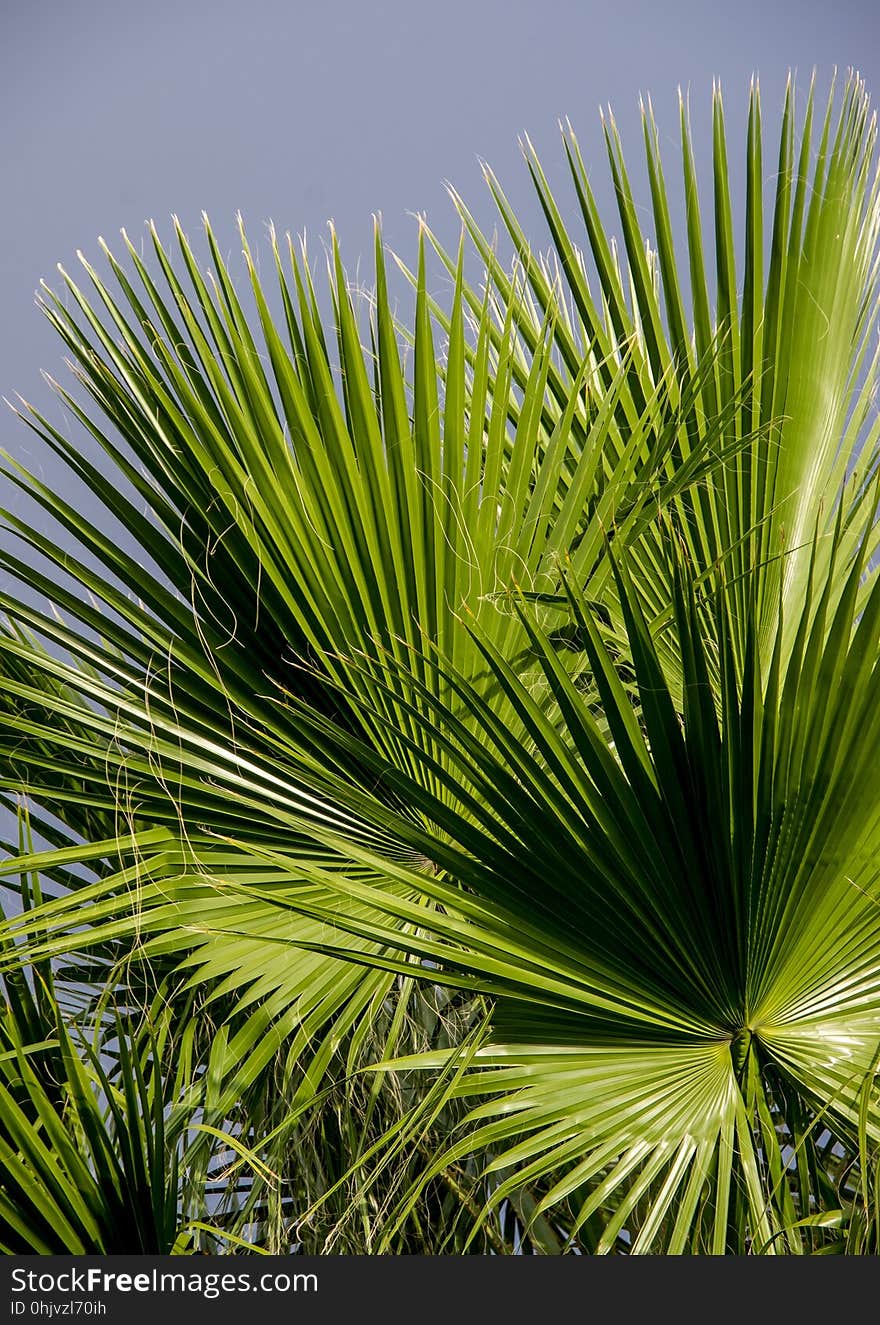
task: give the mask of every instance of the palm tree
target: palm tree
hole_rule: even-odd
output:
[[[867,95],[855,77],[816,125],[812,88],[799,132],[788,87],[768,211],[758,87],[749,100],[743,270],[737,274],[721,94],[713,102],[714,292],[710,285],[687,108],[680,110],[686,234],[675,238],[653,111],[643,111],[653,236],[644,235],[613,119],[604,122],[622,248],[607,235],[574,133],[564,133],[577,219],[568,225],[529,143],[523,150],[550,231],[551,253],[535,255],[492,172],[486,178],[515,261],[507,266],[457,194],[463,241],[456,257],[421,223],[412,327],[393,318],[381,235],[376,231],[375,292],[358,302],[331,238],[328,313],[322,311],[306,254],[271,237],[277,287],[265,287],[241,229],[249,296],[239,294],[207,223],[208,273],[175,223],[176,262],[153,229],[151,263],[125,237],[125,264],[105,248],[110,284],[83,258],[89,294],[68,277],[41,302],[69,351],[82,398],[56,387],[81,432],[74,442],[24,402],[20,415],[108,514],[105,528],[11,461],[6,473],[63,531],[66,546],[7,512],[24,550],[0,553],[13,588],[4,594],[3,788],[21,798],[49,850],[11,849],[7,877],[42,881],[4,928],[11,1018],[24,968],[51,973],[56,1030],[14,1040],[16,1081],[103,1120],[112,1157],[135,1132],[162,1170],[163,1246],[378,1251],[794,1253],[877,1250],[880,1023],[880,805],[873,773],[880,726],[877,373],[878,181]],[[47,1038],[71,1065],[73,1035],[93,1075],[76,1089],[41,1059]],[[97,1176],[96,1123],[68,1168],[71,1190]],[[44,1251],[39,1217],[15,1207],[14,1242]],[[428,293],[429,256],[453,281],[446,307]],[[10,1137],[27,1102],[20,1085],[0,1105]],[[157,1140],[158,1099],[170,1102],[177,1132]],[[48,1184],[30,1149],[15,1162]],[[117,1091],[126,1115],[100,1112]]]

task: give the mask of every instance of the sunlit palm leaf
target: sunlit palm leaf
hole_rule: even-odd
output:
[[[130,243],[126,269],[108,254],[116,293],[85,263],[93,292],[45,298],[94,410],[63,399],[106,456],[99,469],[33,409],[24,417],[129,533],[133,552],[11,463],[9,473],[76,542],[75,556],[10,515],[26,551],[2,553],[4,569],[59,604],[63,620],[4,594],[3,788],[28,792],[92,843],[8,863],[6,874],[45,869],[59,896],[7,926],[20,945],[7,961],[94,960],[127,992],[134,961],[152,998],[171,975],[222,1025],[209,1076],[217,1116],[266,1078],[283,1046],[298,1066],[294,1114],[344,1054],[352,1068],[384,1003],[424,979],[492,1001],[492,1037],[462,1073],[456,1050],[403,1063],[443,1071],[430,1104],[487,1097],[386,1218],[386,1240],[404,1228],[427,1184],[472,1154],[488,1155],[491,1210],[510,1197],[550,1242],[571,1238],[592,1250],[801,1250],[811,1199],[829,1203],[830,1168],[819,1122],[843,1141],[867,1192],[868,1147],[880,1140],[874,1074],[880,1029],[876,788],[878,599],[874,476],[880,427],[872,411],[880,210],[866,97],[851,81],[835,126],[830,103],[811,170],[812,96],[796,161],[791,92],[784,111],[769,266],[764,276],[760,114],[756,90],[750,108],[744,280],[737,286],[721,100],[714,107],[715,312],[710,308],[690,139],[681,115],[693,331],[689,330],[652,116],[644,121],[656,243],[642,235],[613,120],[605,127],[626,264],[601,223],[574,137],[566,146],[593,269],[575,246],[531,148],[526,156],[552,235],[557,265],[534,257],[494,177],[488,180],[519,263],[511,274],[459,202],[466,231],[488,271],[481,291],[435,243],[456,283],[448,312],[431,302],[421,244],[409,369],[391,313],[379,236],[368,350],[333,240],[329,319],[323,318],[307,264],[273,244],[278,294],[265,292],[243,235],[257,337],[208,228],[213,275],[205,276],[178,227],[181,275],[154,233],[153,274]],[[365,1128],[357,1143],[365,1193],[385,1162]],[[438,367],[437,324],[449,340]]]

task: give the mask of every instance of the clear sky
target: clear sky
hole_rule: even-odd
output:
[[[677,85],[689,91],[700,166],[707,167],[712,77],[721,78],[732,136],[733,197],[742,192],[740,161],[750,76],[760,73],[767,129],[776,128],[787,69],[798,70],[801,106],[814,65],[824,89],[834,67],[857,66],[880,99],[880,2],[874,0],[469,0],[0,0],[0,147],[4,194],[0,220],[0,394],[21,392],[66,426],[39,372],[44,368],[64,378],[62,346],[32,303],[41,276],[53,281],[58,260],[73,268],[77,247],[100,264],[99,233],[113,245],[123,225],[134,239],[144,234],[145,218],[154,217],[166,236],[173,211],[194,236],[204,208],[233,259],[238,249],[233,217],[240,207],[258,251],[270,217],[281,230],[309,230],[315,251],[329,217],[336,221],[349,271],[370,252],[372,211],[382,211],[388,243],[405,256],[414,253],[416,227],[408,213],[422,210],[449,244],[458,231],[442,182],[452,180],[483,219],[490,220],[477,158],[487,158],[502,179],[537,246],[546,241],[517,147],[517,134],[529,131],[552,178],[564,174],[556,120],[568,114],[575,126],[601,203],[611,209],[597,107],[611,101],[631,160],[639,157],[638,93],[650,93],[671,155],[676,152]],[[66,479],[13,416],[0,417],[0,443],[54,485]],[[0,499],[25,515],[21,498],[7,490]],[[77,498],[91,515],[87,492]]]
[[[478,155],[492,162],[543,242],[517,151],[517,132],[528,130],[552,169],[559,165],[557,118],[570,114],[588,161],[603,169],[597,106],[610,100],[634,159],[640,147],[636,118],[638,93],[651,93],[671,149],[675,146],[677,84],[689,89],[694,122],[705,127],[713,75],[721,78],[730,120],[740,130],[750,73],[760,73],[768,126],[777,116],[787,68],[798,68],[803,91],[814,64],[824,84],[834,66],[856,65],[880,98],[880,7],[875,0],[724,0],[438,0],[433,5],[414,0],[248,0],[27,0],[1,0],[0,133],[4,180],[0,251],[0,391],[38,395],[40,367],[59,368],[61,351],[32,305],[39,277],[53,278],[56,261],[72,264],[77,247],[98,258],[95,236],[113,241],[122,225],[138,237],[148,216],[165,226],[172,211],[195,233],[204,207],[235,255],[233,218],[240,207],[257,241],[269,216],[282,228],[317,236],[334,216],[351,270],[370,246],[370,212],[382,211],[388,239],[398,250],[411,251],[416,232],[406,213],[425,210],[435,227],[456,233],[442,183],[449,178],[470,198],[482,200]],[[5,423],[3,445],[13,444]]]
[[[174,211],[193,235],[206,208],[224,244],[235,258],[234,212],[240,207],[258,247],[269,217],[283,230],[308,230],[316,250],[328,217],[335,218],[350,271],[370,249],[372,211],[383,212],[386,238],[404,256],[413,252],[416,228],[407,213],[424,210],[435,227],[454,243],[457,230],[442,182],[449,178],[488,220],[477,158],[487,157],[502,178],[538,245],[545,241],[515,141],[524,128],[532,135],[551,173],[562,174],[556,119],[568,114],[608,201],[597,107],[611,101],[632,159],[639,157],[638,94],[651,93],[671,153],[675,152],[676,87],[689,88],[698,149],[705,155],[712,76],[721,77],[736,150],[742,134],[749,77],[760,73],[768,129],[776,125],[787,68],[798,69],[802,100],[814,65],[824,88],[834,67],[857,66],[880,98],[880,6],[876,0],[594,0],[307,0],[0,0],[0,127],[4,181],[1,254],[0,393],[18,391],[43,404],[49,399],[39,369],[61,373],[62,348],[32,304],[39,277],[55,280],[55,262],[73,266],[77,247],[99,262],[98,233],[113,244],[122,225],[139,237],[151,215],[165,231]],[[0,444],[34,462],[34,445],[11,417],[1,425]],[[740,162],[733,156],[734,192]]]

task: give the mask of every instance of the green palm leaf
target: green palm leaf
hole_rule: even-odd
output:
[[[572,306],[573,316],[555,320],[554,333],[561,370],[548,378],[549,392],[563,398],[583,356],[592,354],[606,383],[616,358],[625,348],[631,360],[620,410],[631,426],[640,418],[657,381],[671,374],[684,394],[699,373],[699,389],[683,412],[677,448],[666,461],[673,469],[726,408],[732,410],[731,434],[739,444],[736,460],[718,470],[714,481],[686,493],[675,505],[678,529],[699,572],[721,563],[733,580],[759,565],[766,567],[758,590],[761,649],[767,662],[775,634],[778,584],[799,599],[807,573],[816,512],[824,507],[827,533],[834,525],[833,495],[858,458],[862,475],[875,467],[880,434],[873,402],[879,362],[873,344],[877,311],[878,179],[874,162],[876,131],[862,83],[848,81],[835,126],[833,90],[815,144],[815,100],[811,86],[798,148],[792,84],[787,89],[778,149],[768,266],[764,254],[765,209],[760,97],[753,84],[749,106],[744,260],[741,287],[736,272],[724,115],[719,90],[713,106],[713,202],[716,261],[713,317],[693,148],[686,106],[681,106],[681,158],[686,209],[685,264],[678,261],[670,219],[670,206],[652,108],[642,109],[654,235],[643,232],[613,117],[605,119],[605,137],[627,267],[602,222],[577,140],[567,127],[564,145],[583,235],[568,227],[530,142],[523,151],[549,227],[556,263],[550,276],[546,261],[535,255],[492,171],[485,171],[501,224],[515,248],[532,293],[533,323],[521,333],[532,346],[548,308]],[[670,590],[657,545],[639,552],[639,578],[654,613],[664,612]],[[496,251],[458,195],[452,194],[465,225],[493,280],[505,280]],[[692,325],[685,310],[685,268],[689,277]],[[700,370],[717,346],[713,373]],[[852,557],[858,540],[853,531],[844,550]],[[857,484],[849,500],[857,507],[862,491]],[[479,293],[466,290],[470,307],[476,307]],[[599,284],[594,291],[588,275],[591,263]],[[738,620],[745,620],[745,600],[740,598]],[[434,241],[447,268],[452,260]],[[847,512],[849,530],[856,512]]]
[[[807,1211],[788,1173],[787,1148],[808,1142],[811,1115],[845,1136],[880,1140],[880,1099],[872,1082],[880,1036],[880,873],[876,861],[880,814],[869,771],[876,740],[880,591],[876,586],[857,625],[854,592],[844,592],[829,632],[816,620],[801,657],[761,678],[754,606],[745,642],[751,668],[738,678],[728,596],[718,595],[715,631],[707,640],[687,578],[678,578],[674,624],[684,668],[685,698],[682,722],[628,576],[620,572],[619,589],[642,702],[642,726],[633,729],[629,699],[607,687],[602,700],[616,739],[618,762],[545,636],[533,635],[573,740],[563,741],[501,657],[486,648],[487,661],[528,720],[530,747],[521,752],[462,679],[449,674],[450,685],[482,729],[476,741],[451,710],[435,714],[464,789],[493,781],[504,792],[482,815],[483,849],[425,836],[423,850],[443,863],[452,877],[421,883],[434,908],[374,886],[308,871],[337,895],[328,906],[306,888],[277,902],[432,964],[422,977],[484,992],[494,1000],[493,1039],[455,1088],[458,1095],[492,1097],[469,1115],[467,1133],[439,1162],[485,1147],[502,1148],[490,1168],[515,1171],[493,1193],[496,1204],[518,1185],[562,1171],[537,1213],[579,1188],[589,1192],[575,1219],[575,1230],[613,1197],[614,1209],[597,1246],[607,1251],[646,1197],[633,1249],[650,1250],[662,1231],[665,1250],[680,1251],[696,1239],[712,1252],[758,1247]],[[837,712],[816,703],[832,665],[839,676]],[[705,651],[716,650],[722,679],[720,713],[712,697]],[[589,632],[597,675],[611,671],[596,630]],[[356,902],[373,904],[385,920],[342,913]],[[413,873],[398,865],[388,877],[415,885]],[[745,1202],[745,1223],[732,1215],[734,1199]],[[528,782],[517,777],[531,760],[536,770]],[[782,1090],[798,1101],[782,1114]],[[731,1225],[748,1243],[730,1246]]]
[[[346,1129],[358,1152],[347,1177],[324,1165],[328,1197],[359,1183],[365,1210],[388,1166],[430,1121],[467,1114],[435,1163],[404,1167],[373,1215],[369,1247],[399,1245],[433,1182],[453,1196],[480,1156],[489,1184],[477,1228],[496,1238],[511,1201],[537,1241],[598,1251],[791,1251],[835,1245],[814,1217],[817,1202],[855,1231],[868,1225],[870,1150],[880,1140],[875,1075],[880,1028],[877,802],[873,781],[880,598],[874,572],[879,424],[873,411],[880,203],[866,95],[854,79],[814,136],[812,92],[798,146],[790,89],[783,114],[766,274],[760,100],[753,88],[748,129],[745,264],[737,279],[721,97],[713,115],[714,307],[712,311],[689,129],[681,112],[691,330],[653,114],[644,114],[654,240],[643,234],[613,119],[605,122],[623,249],[604,230],[574,136],[565,145],[586,242],[571,235],[533,150],[525,150],[556,255],[535,257],[494,176],[486,176],[517,263],[507,268],[458,198],[466,236],[486,268],[483,289],[431,238],[455,285],[448,310],[430,299],[422,227],[411,333],[394,322],[378,233],[375,296],[359,309],[331,241],[329,318],[323,317],[308,263],[271,239],[277,290],[265,289],[242,231],[251,318],[207,227],[212,273],[203,272],[179,226],[175,262],[154,233],[150,265],[130,242],[106,283],[87,262],[88,296],[65,274],[65,294],[44,297],[90,405],[60,394],[104,456],[94,464],[33,408],[22,416],[129,534],[128,548],[10,460],[6,472],[64,530],[73,552],[8,513],[22,547],[5,551],[1,789],[32,795],[57,850],[11,858],[4,873],[45,872],[48,900],[7,922],[7,966],[73,960],[117,1000],[169,990],[197,1019],[212,1129],[264,1088],[281,1057],[291,1082],[287,1119],[257,1107],[276,1141],[361,1064],[367,1043],[395,1070],[440,1073],[406,1122]],[[400,1039],[421,985],[442,983],[490,1008],[491,1036],[440,1050]],[[53,599],[58,613],[35,609],[15,581]],[[394,1034],[370,1035],[393,1006]],[[852,1162],[838,1173],[827,1136]]]

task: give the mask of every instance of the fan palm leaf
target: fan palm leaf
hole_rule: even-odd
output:
[[[823,118],[813,166],[813,92],[796,152],[792,89],[785,100],[766,276],[760,102],[753,88],[748,127],[745,265],[741,291],[736,277],[723,115],[718,95],[713,118],[716,309],[711,314],[689,125],[681,112],[692,327],[689,331],[653,115],[644,122],[655,245],[642,234],[613,119],[605,124],[625,260],[604,230],[575,139],[566,148],[590,262],[569,233],[534,152],[525,151],[555,248],[555,264],[534,256],[494,176],[488,181],[518,262],[506,268],[458,198],[466,235],[486,270],[484,289],[469,286],[464,261],[431,242],[455,282],[449,311],[430,299],[422,226],[411,333],[393,319],[380,237],[368,335],[331,242],[329,319],[323,316],[307,262],[271,239],[278,291],[266,291],[242,231],[251,318],[208,227],[209,275],[177,226],[180,273],[154,231],[152,269],[128,240],[126,268],[106,250],[114,289],[84,260],[90,295],[71,279],[43,305],[67,346],[90,409],[59,387],[65,404],[105,457],[95,464],[30,406],[23,417],[127,533],[132,551],[10,460],[7,474],[63,529],[72,551],[7,513],[25,551],[0,553],[5,571],[58,603],[52,616],[12,588],[4,594],[3,788],[28,794],[87,842],[10,861],[4,871],[46,870],[58,895],[6,925],[18,944],[6,961],[112,961],[120,990],[133,960],[203,991],[224,1025],[216,1118],[262,1079],[285,1045],[313,1097],[346,1042],[350,1067],[380,1006],[427,980],[480,998],[492,1009],[488,1040],[414,1056],[388,1040],[399,1070],[433,1068],[470,1110],[459,1135],[385,1216],[391,1239],[409,1220],[426,1183],[481,1154],[491,1175],[485,1220],[510,1197],[533,1229],[598,1250],[798,1250],[823,1236],[808,1222],[834,1186],[822,1127],[848,1151],[866,1192],[869,1148],[879,1140],[874,1074],[878,1039],[877,800],[872,780],[878,624],[875,418],[878,200],[874,125],[856,79]]]

